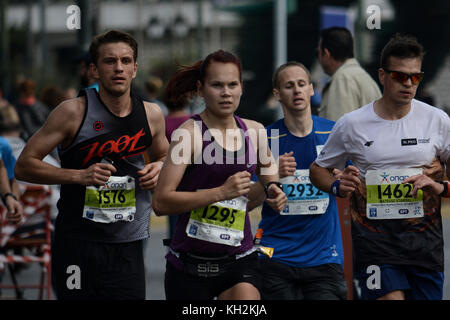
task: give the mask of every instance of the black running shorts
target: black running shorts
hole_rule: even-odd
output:
[[[203,277],[197,276],[181,271],[175,267],[170,262],[166,262],[165,285],[166,300],[211,300],[220,295],[221,293],[239,283],[245,282],[253,285],[259,290],[258,256],[255,252],[235,261],[226,267],[226,270],[221,274],[215,277]]]
[[[57,298],[63,300],[128,300],[145,300],[145,273],[144,268],[142,240],[125,243],[105,243],[56,237],[52,247],[52,269],[54,285]]]

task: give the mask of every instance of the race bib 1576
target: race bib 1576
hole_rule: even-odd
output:
[[[105,187],[101,186],[101,187],[90,186],[86,187],[84,208],[83,213],[83,218],[102,223],[113,223],[119,221],[133,221],[136,210],[135,182],[134,178],[127,176],[111,176]]]

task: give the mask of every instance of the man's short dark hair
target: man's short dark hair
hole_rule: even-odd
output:
[[[402,59],[413,58],[417,58],[422,61],[425,54],[423,47],[417,40],[416,38],[410,35],[403,35],[396,33],[388,42],[382,50],[380,64],[381,68],[389,68],[389,58],[394,57]]]
[[[135,39],[128,33],[116,30],[112,30],[96,36],[92,41],[89,50],[90,56],[92,59],[92,61],[95,65],[98,62],[99,48],[102,45],[110,43],[114,43],[123,42],[128,44],[133,50],[133,54],[134,62],[137,62],[138,45]]]
[[[279,89],[280,87],[279,79],[279,75],[285,68],[296,66],[302,68],[305,72],[307,74],[309,83],[311,83],[311,76],[310,72],[302,63],[295,61],[290,61],[288,62],[283,64],[278,67],[275,71],[272,78],[272,84],[273,88]]]
[[[354,47],[353,38],[351,32],[347,28],[341,27],[332,27],[321,30],[320,34],[321,44],[321,50],[327,49],[335,60],[342,62],[350,58],[354,58]]]

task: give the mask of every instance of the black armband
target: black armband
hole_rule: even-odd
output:
[[[436,181],[439,183],[443,185],[444,187],[444,188],[443,192],[439,194],[439,196],[444,197],[448,197],[446,198],[450,197],[450,195],[449,182],[447,181]]]

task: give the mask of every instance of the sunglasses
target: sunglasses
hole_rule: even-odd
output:
[[[411,79],[412,84],[416,85],[420,83],[424,76],[424,72],[414,73],[410,74],[398,71],[389,70],[384,68],[383,68],[385,71],[389,73],[390,77],[400,83],[404,83],[405,82],[409,79]]]

